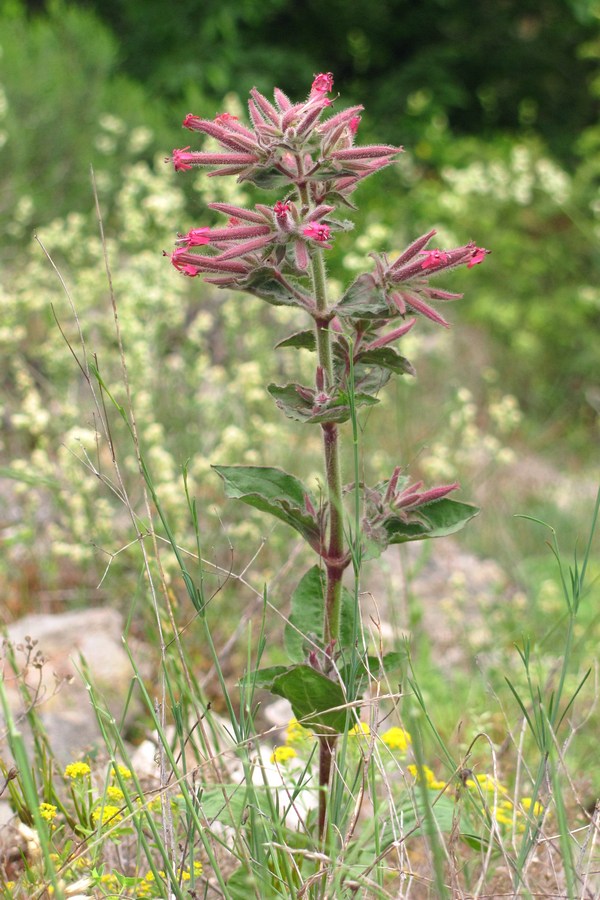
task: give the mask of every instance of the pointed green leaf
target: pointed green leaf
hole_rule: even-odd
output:
[[[231,828],[239,828],[248,799],[248,791],[242,785],[227,785],[223,784],[218,787],[210,787],[203,790],[199,796],[199,807],[204,817],[210,822],[216,820]]]
[[[365,366],[358,364],[354,369],[354,391],[372,396],[378,393],[381,389],[389,380],[392,374],[390,370],[379,366]]]
[[[306,510],[305,497],[308,496],[311,502],[315,506],[313,499],[308,491],[298,479],[278,468],[246,466],[212,466],[224,481],[226,495],[231,498],[238,499],[262,511],[267,512],[294,528],[312,545],[319,542],[319,527]]]
[[[298,387],[304,390],[303,386],[292,383],[285,385],[269,384],[267,389],[275,401],[276,405],[290,418],[308,424],[342,423],[348,420],[351,414],[347,395],[340,391],[326,404],[322,405],[316,413],[312,402],[304,398],[298,391]],[[366,393],[356,393],[355,398],[355,406],[373,405],[380,401]]]
[[[363,273],[349,287],[335,308],[336,314],[342,317],[367,318],[377,318],[390,315],[390,307],[386,299],[385,293],[382,288],[378,286],[372,274]]]
[[[291,667],[284,673],[273,680],[272,692],[287,699],[291,705],[295,716],[304,727],[310,728],[320,734],[342,733],[346,722],[346,710],[338,707],[344,707],[345,697],[340,684],[331,680],[321,673],[307,665],[297,665]]]
[[[447,834],[451,833],[455,822],[455,801],[446,793],[439,797],[439,791],[427,790],[427,800],[421,794],[419,788],[415,785],[415,795],[410,803],[409,799],[401,806],[403,829],[404,833],[411,831],[410,837],[440,832]],[[427,815],[427,806],[434,821],[429,821]]]
[[[276,306],[283,305],[295,307],[303,307],[298,299],[275,277],[273,268],[266,266],[262,266],[252,271],[239,285],[240,288],[257,296]]]
[[[338,219],[327,216],[322,220],[324,222],[332,228],[332,230],[348,232],[354,230],[355,224],[352,220],[344,219]]]
[[[316,349],[316,338],[313,330],[305,330],[293,334],[275,345],[275,349],[285,348],[289,347],[301,349],[306,349],[314,352]]]
[[[407,653],[399,650],[385,654],[382,658],[370,656],[360,661],[358,668],[352,660],[339,669],[343,683],[349,686],[351,677],[353,680],[353,692],[355,696],[361,696],[368,686],[370,681],[381,677],[382,673],[388,674],[400,670],[407,658]]]
[[[316,641],[322,640],[324,611],[325,602],[324,598],[326,577],[324,571],[315,565],[305,573],[292,595],[291,602],[291,612],[284,633],[284,639],[286,650],[291,661],[297,663],[304,662],[306,658],[305,646],[306,638],[312,635]]]
[[[394,544],[447,536],[460,530],[480,512],[477,507],[446,498],[418,507],[411,520],[407,522],[399,515],[390,515],[382,522],[371,528],[366,523],[364,529],[364,545],[363,558],[368,559],[376,559],[390,544]]]
[[[249,174],[240,177],[239,181],[249,181],[262,189],[267,190],[289,186],[289,179],[285,176],[281,174],[275,166],[268,167],[253,168]]]
[[[312,647],[307,641],[308,637],[318,644],[322,644],[323,638],[326,580],[325,572],[317,566],[313,566],[304,575],[292,595],[289,621],[285,628],[284,639],[287,652],[291,661],[299,663],[306,661],[307,649]],[[343,587],[340,630],[338,649],[350,649],[353,645],[356,636],[354,627],[355,605],[353,595]]]
[[[287,671],[288,667],[280,665],[252,671],[245,674],[240,680],[240,685],[254,689],[261,690],[272,690],[273,681],[277,677]]]
[[[480,511],[476,506],[445,498],[417,508],[416,513],[421,521],[405,522],[398,516],[392,516],[385,520],[383,524],[390,544],[401,543],[408,541],[442,537],[452,534],[462,529],[468,521],[475,517]]]
[[[408,360],[402,356],[393,347],[380,347],[360,354],[357,362],[364,364],[373,364],[389,370],[396,374],[409,374],[414,376],[416,373],[414,368]]]

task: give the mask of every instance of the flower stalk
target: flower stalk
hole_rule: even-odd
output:
[[[292,664],[283,673],[268,671],[267,683],[276,694],[290,699],[296,718],[315,731],[320,742],[318,836],[323,842],[328,826],[328,791],[337,736],[350,727],[344,704],[350,688],[359,697],[367,679],[349,688],[343,680],[361,671],[363,639],[357,606],[344,603],[343,573],[353,559],[381,554],[390,544],[441,536],[460,529],[476,512],[474,508],[447,498],[458,484],[422,489],[422,482],[412,484],[397,465],[389,479],[374,486],[351,485],[361,534],[353,537],[352,554],[346,546],[344,499],[340,446],[343,423],[354,419],[357,407],[377,404],[379,392],[393,375],[415,376],[414,368],[395,347],[422,317],[447,328],[448,324],[432,304],[458,299],[461,295],[442,290],[429,283],[440,273],[464,264],[469,269],[483,261],[488,251],[471,242],[454,249],[427,248],[435,230],[418,238],[391,263],[385,254],[373,254],[373,271],[361,273],[335,301],[328,297],[325,257],[337,232],[351,229],[352,223],[338,217],[339,210],[355,208],[350,198],[362,180],[390,164],[403,148],[380,144],[356,146],[362,106],[352,107],[321,119],[332,105],[333,75],[325,72],[315,77],[306,101],[295,103],[276,87],[273,103],[253,88],[248,105],[250,127],[225,112],[211,121],[189,114],[182,123],[188,130],[205,134],[220,145],[222,151],[173,150],[170,160],[178,172],[208,165],[210,177],[231,175],[279,195],[272,205],[256,204],[252,210],[226,203],[211,203],[210,208],[230,218],[222,227],[199,226],[180,236],[170,261],[181,274],[258,296],[270,304],[294,306],[312,318],[313,330],[293,334],[279,345],[316,351],[315,385],[268,385],[269,392],[286,417],[321,427],[326,498],[321,505],[298,479],[276,468],[215,466],[229,495],[269,513],[297,530],[319,557],[319,565],[305,574],[292,598],[292,614],[302,627],[293,633],[311,634],[310,647],[289,651]],[[305,608],[322,610],[320,623]],[[310,584],[309,602],[302,604],[306,584]],[[379,662],[384,672],[389,664],[385,655]]]

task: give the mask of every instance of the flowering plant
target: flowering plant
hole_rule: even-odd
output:
[[[411,484],[398,465],[387,480],[372,486],[357,483],[351,486],[362,511],[359,532],[348,537],[339,444],[340,425],[355,418],[357,408],[377,404],[379,392],[393,375],[415,375],[413,367],[394,345],[424,317],[443,327],[449,325],[433,305],[461,297],[431,283],[436,275],[461,265],[470,268],[482,262],[488,251],[472,243],[450,250],[428,248],[435,230],[415,239],[396,259],[373,253],[374,271],[360,274],[338,299],[329,300],[324,258],[337,232],[349,230],[353,223],[338,216],[341,209],[355,209],[351,196],[362,180],[392,163],[403,148],[386,145],[355,146],[362,106],[356,106],[322,117],[332,106],[333,76],[329,73],[316,75],[306,101],[294,103],[276,87],[273,104],[254,88],[248,104],[251,128],[229,113],[208,120],[188,114],[183,127],[208,135],[219,143],[221,152],[192,151],[189,146],[173,151],[171,159],[177,171],[199,166],[210,167],[209,178],[229,175],[280,194],[272,205],[257,204],[252,210],[221,202],[208,205],[229,218],[223,228],[198,227],[180,236],[170,261],[184,275],[256,295],[271,304],[299,307],[311,318],[313,327],[292,334],[277,347],[304,348],[316,353],[314,384],[269,384],[268,390],[278,407],[292,420],[321,427],[327,489],[323,499],[318,501],[298,478],[274,467],[214,466],[224,482],[226,494],[270,514],[297,530],[319,557],[319,563],[304,574],[294,594],[285,643],[292,663],[248,674],[247,682],[289,699],[295,716],[320,737],[320,834],[325,830],[329,776],[337,736],[350,728],[349,705],[364,693],[369,674],[397,667],[400,655],[368,656],[355,599],[342,586],[343,572],[352,564],[357,574],[361,559],[378,556],[389,544],[439,537],[459,530],[478,511],[473,506],[448,498],[460,486],[455,483],[424,489],[422,483]]]

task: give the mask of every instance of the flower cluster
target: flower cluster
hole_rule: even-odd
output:
[[[307,272],[311,255],[316,248],[329,249],[332,232],[349,226],[330,217],[340,202],[352,207],[349,196],[364,178],[390,163],[401,148],[385,145],[353,146],[362,107],[356,106],[343,110],[321,122],[322,113],[333,104],[327,96],[333,86],[333,77],[326,73],[315,76],[307,101],[293,104],[281,90],[275,88],[273,104],[256,89],[251,90],[249,109],[252,128],[241,124],[236,116],[224,112],[211,121],[189,114],[184,121],[184,127],[208,135],[219,144],[223,152],[190,151],[189,147],[173,151],[171,159],[177,171],[185,171],[194,166],[215,166],[208,175],[236,175],[239,181],[249,181],[262,188],[283,190],[285,195],[271,206],[257,204],[253,210],[222,203],[210,204],[210,208],[228,215],[228,224],[221,228],[198,227],[180,238],[178,247],[171,255],[172,264],[186,276],[204,275],[205,279],[222,287],[232,286],[263,296],[265,274],[298,304],[310,310],[313,306],[311,296],[285,277],[300,276]],[[299,206],[290,199],[290,192],[302,200]],[[257,285],[256,270],[263,272]],[[198,253],[196,247],[206,247],[206,251]]]
[[[173,264],[181,273],[193,277],[202,273],[207,281],[222,286],[236,284],[243,289],[245,279],[258,266],[270,267],[273,272],[288,271],[298,275],[307,272],[310,248],[316,246],[330,250],[329,238],[335,223],[327,224],[327,217],[335,208],[330,205],[321,204],[309,212],[304,212],[292,201],[276,201],[273,207],[258,204],[251,210],[224,203],[211,203],[208,207],[229,216],[227,226],[220,228],[201,227],[193,229],[178,238],[179,247],[170,255]],[[205,246],[209,252],[197,253],[194,248]]]
[[[176,171],[188,170],[194,166],[214,167],[209,175],[236,175],[240,181],[248,180],[262,187],[272,187],[291,184],[308,193],[308,199],[316,204],[326,202],[324,198],[333,193],[346,198],[364,178],[387,165],[402,148],[385,145],[372,145],[358,148],[354,147],[354,140],[360,121],[361,106],[350,107],[320,122],[323,113],[333,102],[326,96],[333,89],[333,75],[328,73],[315,76],[307,101],[293,104],[282,90],[275,88],[273,104],[256,89],[252,89],[248,106],[252,127],[245,126],[233,115],[224,112],[211,121],[189,114],[183,121],[184,128],[209,135],[221,145],[222,153],[191,151],[189,147],[174,150],[171,157]]]
[[[432,230],[413,241],[391,264],[385,254],[371,254],[375,264],[375,273],[360,275],[355,284],[359,285],[362,292],[374,294],[384,293],[390,311],[405,316],[408,310],[418,313],[443,326],[448,327],[448,322],[430,305],[432,301],[449,301],[462,298],[462,294],[446,291],[429,285],[430,277],[463,264],[469,269],[482,262],[490,251],[477,246],[473,241],[452,250],[424,249],[437,232]]]
[[[90,775],[91,771],[90,767],[87,763],[80,761],[69,763],[65,768],[64,773],[64,777],[74,780]]]
[[[490,807],[495,820],[501,828],[509,828],[521,832],[525,830],[525,824],[527,820],[538,819],[546,812],[542,803],[527,796],[523,797],[517,802],[513,802],[509,797],[509,789],[494,777],[484,772],[465,779],[464,783],[474,797],[477,796],[487,810],[489,797],[492,801]]]

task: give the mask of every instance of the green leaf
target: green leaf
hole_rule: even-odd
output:
[[[240,680],[240,685],[260,690],[272,690],[272,687],[274,679],[288,670],[287,666],[277,665],[279,666],[268,667],[263,669],[255,670],[245,674]]]
[[[282,306],[303,307],[296,297],[274,276],[272,267],[262,266],[252,271],[239,285],[240,288],[247,291],[276,306]]]
[[[394,651],[384,655],[382,659],[370,655],[360,661],[358,667],[351,661],[340,668],[340,673],[343,683],[348,685],[353,676],[354,696],[361,696],[367,688],[369,681],[380,677],[382,673],[388,674],[399,670],[406,661],[408,654],[404,651]]]
[[[359,276],[349,287],[335,308],[336,314],[343,317],[370,319],[370,318],[389,317],[390,313],[390,308],[383,290],[376,282],[372,275],[365,273]]]
[[[284,633],[284,643],[290,660],[295,663],[304,662],[306,658],[305,645],[306,637],[312,634],[317,641],[322,640],[324,611],[325,603],[324,599],[326,578],[324,571],[315,565],[305,573],[292,595],[291,602],[291,612]]]
[[[405,522],[398,516],[392,516],[385,520],[383,524],[388,537],[388,543],[393,544],[416,540],[446,536],[461,530],[467,523],[479,513],[479,509],[475,506],[450,499],[444,498],[419,507],[416,513],[421,521]]]
[[[308,491],[298,479],[278,468],[246,466],[212,466],[224,481],[226,495],[231,498],[238,499],[262,511],[267,512],[294,528],[312,545],[319,543],[319,527],[312,517],[306,512],[305,497],[308,496],[311,502],[315,506],[313,499]]]
[[[266,190],[284,187],[289,187],[289,179],[280,173],[276,167],[273,166],[269,167],[254,168],[249,174],[241,176],[239,181],[248,181],[254,184],[258,187]]]
[[[393,347],[380,347],[360,354],[357,361],[363,364],[373,364],[389,370],[396,374],[405,374],[416,375],[415,369],[409,361],[398,353]]]
[[[275,401],[276,405],[290,418],[308,424],[343,423],[350,418],[351,413],[347,395],[343,392],[337,393],[328,403],[323,405],[317,412],[313,412],[314,404],[300,395],[298,388],[304,389],[301,385],[292,383],[284,385],[269,384],[267,389]],[[380,401],[366,393],[356,393],[355,398],[355,406],[373,405]]]
[[[224,785],[217,787],[211,787],[203,790],[199,802],[203,815],[210,821],[216,820],[230,827],[239,828],[247,802],[247,789],[241,785]]]
[[[306,349],[314,352],[316,349],[316,338],[313,330],[305,330],[293,334],[275,345],[275,349],[279,349],[289,347],[301,349]]]
[[[304,727],[310,728],[320,734],[330,734],[343,732],[346,721],[346,710],[342,708],[346,701],[340,684],[331,680],[310,666],[301,664],[291,667],[284,673],[273,680],[272,692],[287,699],[291,705],[295,716]]]
[[[376,395],[389,380],[391,376],[391,371],[382,367],[376,366],[364,366],[359,364],[354,367],[354,391],[371,396]]]
[[[416,786],[414,799],[412,803],[406,802],[402,808],[402,820],[404,833],[418,827],[409,837],[416,837],[424,834],[441,832],[445,834],[450,834],[454,826],[455,808],[455,801],[446,794],[439,796],[439,791],[427,790],[427,801],[422,797],[418,786]],[[434,822],[428,823],[426,815],[427,806],[429,806]]]
[[[338,208],[344,206],[354,211],[357,211],[357,206],[345,196],[339,192],[334,190],[329,190],[323,198],[321,202],[331,205],[338,207]]]
[[[322,220],[334,230],[348,232],[355,229],[355,224],[352,220],[344,219],[338,219],[327,216]]]
[[[322,644],[325,601],[326,579],[325,572],[317,566],[313,566],[304,575],[292,595],[290,616],[284,632],[284,642],[290,661],[297,663],[304,662],[306,658],[306,639],[309,635],[317,644]],[[343,587],[340,631],[338,649],[351,649],[355,638],[354,627],[355,609],[354,598],[347,589]]]

